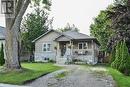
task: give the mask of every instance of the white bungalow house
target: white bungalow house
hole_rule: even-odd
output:
[[[96,64],[98,60],[98,56],[99,48],[100,44],[98,42],[96,38],[90,36],[74,31],[69,31],[61,33],[55,30],[49,30],[49,31],[32,41],[36,44],[35,45],[34,60],[36,61],[40,61],[44,62],[49,59],[50,60],[54,60],[58,63],[63,64],[67,62],[69,62],[76,59],[79,60],[83,61],[89,64]]]

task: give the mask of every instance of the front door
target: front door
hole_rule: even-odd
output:
[[[62,43],[61,46],[60,50],[61,48],[61,56],[64,56],[66,51],[66,43]]]

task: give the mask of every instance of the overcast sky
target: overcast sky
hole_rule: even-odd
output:
[[[89,27],[92,22],[93,22],[93,18],[97,16],[99,14],[100,10],[103,10],[114,1],[112,0],[52,0],[52,4],[51,8],[50,17],[54,17],[53,26],[54,29],[60,28],[64,27],[67,23],[74,24],[80,29],[80,33],[81,32],[89,35],[90,34],[89,29],[90,29]],[[5,25],[4,16],[3,18],[0,14],[0,26],[5,26]]]

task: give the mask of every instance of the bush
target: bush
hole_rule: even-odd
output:
[[[56,63],[56,61],[51,59],[52,60],[47,61],[50,63]]]
[[[130,58],[127,46],[126,45],[125,41],[124,40],[122,47],[122,53],[121,57],[122,57],[120,66],[119,67],[119,71],[125,74],[125,75],[129,75],[130,73]]]
[[[119,42],[116,47],[115,60],[112,62],[111,67],[117,69],[118,69],[121,63],[121,55],[122,51],[121,53],[122,49],[122,42]]]
[[[116,52],[115,51],[117,50],[113,49],[111,53],[111,57],[109,62],[111,63],[115,61],[115,56]]]
[[[123,73],[123,74],[128,75],[130,74],[130,57],[127,46],[126,47],[126,42],[124,41],[122,42],[117,44],[116,49],[115,60],[116,61],[112,62],[111,66],[116,69]]]
[[[0,64],[1,66],[4,65],[5,61],[4,56],[4,51],[3,44],[1,44],[0,57]]]

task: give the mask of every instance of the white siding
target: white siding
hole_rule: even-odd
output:
[[[56,51],[55,51],[54,47],[57,46],[57,42],[54,41],[55,38],[59,36],[60,35],[56,32],[52,31],[50,32],[41,38],[37,41],[36,40],[35,47],[35,61],[46,61],[43,59],[48,58],[54,60],[55,60],[56,55]],[[43,45],[43,43],[46,43],[51,44],[51,47],[49,52],[47,52],[43,51],[43,47],[42,49]]]

